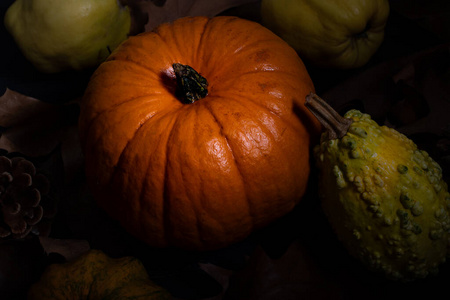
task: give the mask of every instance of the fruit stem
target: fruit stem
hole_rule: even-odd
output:
[[[174,63],[172,66],[176,76],[177,82],[177,89],[178,94],[182,100],[186,103],[193,103],[198,100],[204,98],[209,93],[207,88],[208,84],[207,80],[203,77],[196,71],[192,67],[178,63]]]
[[[353,120],[341,116],[324,100],[314,93],[311,93],[306,96],[306,100],[305,105],[318,120],[326,130],[328,140],[334,140],[332,139],[342,138],[347,132]]]

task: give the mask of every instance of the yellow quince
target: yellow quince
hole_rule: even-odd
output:
[[[4,22],[5,26],[26,58],[40,71],[46,73],[54,73],[69,70],[80,70],[96,66],[105,60],[109,55],[121,42],[127,38],[131,24],[131,16],[129,8],[123,5],[117,0],[16,0],[8,9],[5,15]]]

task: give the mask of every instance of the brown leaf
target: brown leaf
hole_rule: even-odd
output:
[[[47,103],[11,90],[7,89],[3,96],[0,97],[0,127],[2,127],[0,134],[0,149],[4,149],[9,152],[15,152],[30,157],[41,157],[52,153],[59,145],[64,166],[65,179],[70,180],[73,174],[77,172],[82,165],[83,160],[78,138],[77,122],[79,107],[77,103],[55,104]]]
[[[49,153],[57,146],[57,140],[56,136],[59,135],[59,126],[53,126],[58,120],[57,108],[52,105],[7,89],[3,96],[0,99],[0,124],[4,129],[0,137],[0,148],[6,149],[9,152],[19,152],[28,156],[41,156]]]
[[[156,1],[134,0],[126,0],[129,6],[139,7],[141,11],[148,13],[148,22],[145,26],[145,31],[150,31],[154,29],[162,23],[173,21],[181,17],[190,16],[205,16],[212,17],[230,8],[250,3],[257,2],[256,0],[217,0],[213,1],[209,0],[178,0]]]
[[[0,138],[0,148],[7,150],[9,152],[18,152],[31,157],[43,156],[51,152],[60,142],[66,129],[76,124],[77,105],[73,104],[69,104],[59,105],[47,103],[11,90],[7,89],[3,96],[0,97],[0,125],[3,129]]]
[[[200,263],[199,265],[202,270],[203,270],[216,280],[223,288],[223,292],[220,294],[216,296],[205,299],[206,300],[218,300],[223,299],[225,292],[228,288],[229,284],[229,280],[230,278],[233,273],[233,271],[220,267],[211,263]]]
[[[39,239],[42,246],[46,254],[55,253],[60,255],[64,257],[68,262],[76,258],[90,249],[90,245],[86,240],[64,239],[56,239],[48,237],[44,237],[40,236]]]
[[[40,101],[34,98],[23,95],[10,89],[6,89],[5,93],[0,98],[0,126],[7,128],[21,125],[25,123],[39,115],[41,115],[49,110],[54,110],[54,105]]]
[[[297,299],[339,299],[342,292],[341,287],[330,278],[323,273],[319,265],[307,248],[299,242],[294,242],[288,249],[284,255],[278,259],[273,259],[268,256],[261,247],[257,247],[252,255],[246,268],[237,272],[231,279],[231,283],[225,299],[263,300],[276,299],[292,300]]]
[[[417,53],[413,55],[385,62],[341,83],[322,95],[333,107],[339,110],[354,99],[361,99],[365,108],[365,112],[382,125],[388,125],[407,135],[423,132],[440,135],[442,134],[442,130],[448,126],[448,113],[450,109],[450,54],[450,44],[446,44]],[[398,126],[389,121],[388,115],[393,115],[406,119],[398,122]],[[407,85],[408,89],[401,88],[401,82]],[[401,112],[396,111],[400,106]]]

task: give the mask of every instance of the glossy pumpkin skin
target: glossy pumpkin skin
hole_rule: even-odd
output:
[[[31,287],[28,294],[28,300],[85,300],[83,299],[98,300],[106,299],[113,300],[141,299],[156,300],[166,300],[171,299],[170,294],[163,288],[157,285],[149,278],[145,268],[139,260],[133,257],[111,258],[99,250],[91,250],[73,261],[61,264],[51,264],[45,271],[38,282]]]
[[[277,36],[257,23],[234,17],[188,17],[161,26],[154,32],[147,32],[128,39],[96,71],[90,81],[81,105],[80,124],[80,135],[86,159],[86,173],[99,205],[120,222],[129,232],[153,246],[161,247],[174,246],[188,249],[203,250],[223,247],[240,240],[288,212],[299,202],[305,191],[310,170],[309,157],[311,135],[318,136],[320,129],[317,121],[304,107],[305,96],[315,88],[301,60],[293,49]],[[191,104],[185,104],[177,98],[175,76],[172,66],[174,62],[189,65],[209,81],[208,96]]]

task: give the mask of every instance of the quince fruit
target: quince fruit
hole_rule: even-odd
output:
[[[344,1],[338,0],[262,0],[261,7],[261,23],[281,37],[297,51],[302,58],[309,61],[313,64],[322,67],[328,67],[340,69],[347,69],[360,67],[366,64],[380,46],[384,38],[384,31],[389,14],[389,0],[348,0]]]
[[[116,47],[128,37],[131,25],[131,16],[129,8],[123,5],[117,0],[16,0],[8,9],[5,15],[4,22],[5,26],[26,58],[40,71],[46,73],[55,73],[67,70],[80,70],[96,66],[103,62]]]

